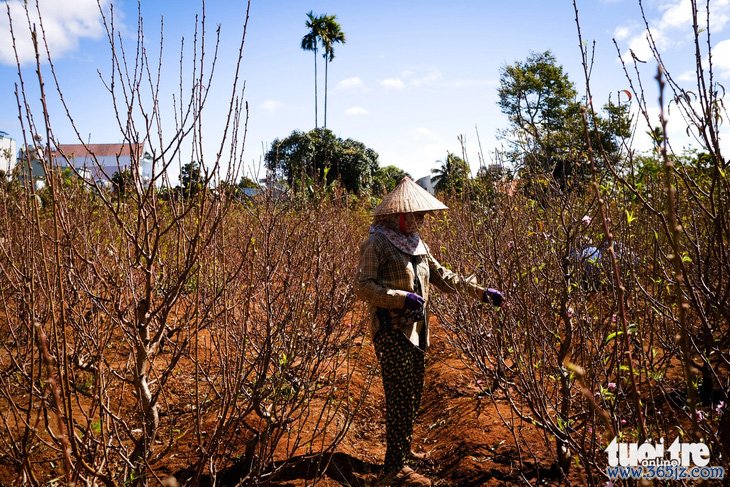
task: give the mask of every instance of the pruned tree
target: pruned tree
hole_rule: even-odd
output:
[[[228,188],[236,188],[247,109],[237,74],[231,80],[227,110],[222,113],[226,127],[209,151],[203,129],[217,57],[204,55],[210,39],[203,16],[195,22],[192,61],[181,53],[180,66],[191,63],[194,80],[181,75],[170,113],[160,80],[165,64],[152,60],[142,17],[138,19],[137,38],[121,36],[109,12],[100,10],[110,50],[110,71],[101,77],[114,110],[119,138],[129,145],[155,144],[150,179],[140,175],[138,159],[132,159],[129,172],[117,171],[117,193],[106,191],[93,180],[82,180],[71,167],[61,172],[52,167],[51,149],[59,145],[45,102],[49,85],[54,88],[80,143],[84,144],[42,31],[43,10],[37,6],[41,20],[37,28],[12,18],[12,29],[27,28],[33,32],[40,106],[28,102],[29,82],[19,68],[18,109],[26,145],[41,148],[25,154],[25,165],[36,159],[47,176],[48,187],[41,192],[48,204],[40,205],[30,180],[18,198],[0,198],[0,334],[9,339],[0,341],[0,475],[10,470],[17,484],[39,485],[52,478],[65,484],[150,485],[168,475],[173,456],[185,451],[187,466],[164,483],[213,484],[223,476],[240,485],[257,485],[271,480],[303,457],[322,475],[363,399],[349,388],[359,353],[352,340],[361,335],[365,317],[352,312],[352,278],[360,220],[333,215],[340,208],[329,202],[294,210],[286,201],[268,197],[254,205],[241,205]],[[181,169],[181,185],[187,198],[173,197],[167,172],[182,160],[195,161],[210,153],[204,169],[192,162]],[[241,63],[246,26],[244,22],[233,73]],[[102,161],[90,150],[90,165],[102,168]]]

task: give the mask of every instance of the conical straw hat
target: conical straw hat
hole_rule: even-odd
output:
[[[386,195],[374,211],[375,216],[399,213],[408,213],[429,211],[444,210],[449,208],[417,184],[410,177],[404,177],[392,192]]]

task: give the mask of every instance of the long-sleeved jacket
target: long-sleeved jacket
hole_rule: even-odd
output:
[[[373,337],[381,325],[376,315],[378,308],[387,310],[391,325],[401,330],[411,342],[423,349],[427,348],[430,342],[427,317],[415,322],[402,318],[409,315],[404,308],[405,297],[409,292],[421,294],[427,305],[429,300],[429,284],[432,283],[440,290],[447,293],[460,292],[472,294],[476,299],[481,299],[484,292],[483,288],[444,267],[428,252],[424,255],[411,256],[398,249],[382,233],[372,233],[361,245],[361,257],[357,275],[356,290],[357,296],[368,302],[371,316],[371,332]],[[418,282],[414,279],[417,271]],[[420,291],[415,288],[420,286]]]

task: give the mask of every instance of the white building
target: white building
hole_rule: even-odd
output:
[[[17,156],[17,152],[16,141],[9,136],[6,132],[0,131],[0,171],[3,171],[8,177],[13,169],[14,168]]]
[[[145,149],[144,144],[136,144],[122,143],[120,144],[60,144],[57,149],[52,155],[54,165],[58,167],[73,167],[84,179],[96,181],[105,184],[109,182],[117,172],[138,170],[143,180],[149,180],[151,176],[152,155]]]

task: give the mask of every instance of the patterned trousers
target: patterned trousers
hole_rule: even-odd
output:
[[[424,352],[408,340],[403,333],[397,330],[387,330],[381,327],[376,334],[373,341],[380,364],[386,403],[386,436],[387,446],[384,469],[386,473],[400,470],[404,465],[405,459],[410,451],[414,421],[420,404],[424,381]]]

